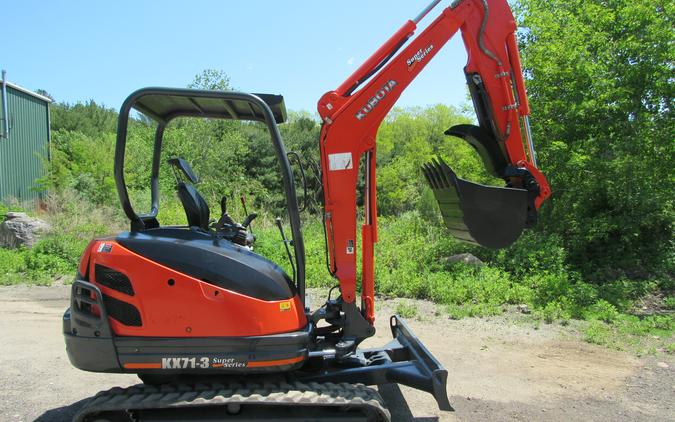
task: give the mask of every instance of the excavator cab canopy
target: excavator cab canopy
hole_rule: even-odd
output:
[[[119,114],[114,166],[115,181],[122,208],[131,223],[131,232],[138,232],[159,228],[157,217],[159,212],[159,176],[165,127],[174,119],[180,117],[209,118],[256,121],[266,125],[272,142],[280,170],[295,255],[296,281],[302,298],[304,295],[304,245],[301,232],[299,211],[292,170],[288,158],[277,124],[283,123],[287,116],[282,95],[256,94],[232,91],[201,90],[180,88],[149,87],[140,89],[134,92],[124,101]],[[131,110],[137,110],[157,122],[152,156],[148,158],[152,161],[150,180],[151,203],[149,213],[137,213],[134,209],[128,193],[124,171],[127,134]],[[176,165],[194,182],[197,178],[185,162],[177,161],[171,165]]]
[[[167,122],[178,117],[200,117],[237,120],[266,121],[265,113],[258,103],[252,101],[248,98],[240,98],[236,96],[231,96],[232,92],[184,89],[160,88],[146,88],[132,94],[127,101],[132,100],[132,107],[159,122]],[[282,95],[261,94],[245,94],[257,97],[265,103],[271,111],[277,124],[286,122],[287,114],[284,101]]]
[[[256,121],[266,123],[280,164],[286,197],[289,208],[289,214],[297,213],[297,201],[290,166],[277,124],[284,122],[287,116],[284,101],[282,95],[254,94],[230,91],[201,90],[178,88],[148,87],[140,89],[132,93],[124,102],[119,113],[114,169],[115,180],[122,207],[126,215],[131,221],[132,231],[158,227],[157,216],[159,209],[159,173],[165,127],[174,119],[182,117],[208,118]],[[142,113],[157,123],[153,148],[151,178],[151,208],[148,213],[138,214],[134,209],[129,198],[124,173],[125,157],[128,125],[132,109]]]

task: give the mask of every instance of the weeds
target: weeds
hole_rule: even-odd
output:
[[[675,328],[675,317],[671,315],[655,315],[646,317],[642,319],[632,315],[618,314],[611,324],[597,319],[590,320],[587,325],[582,331],[583,337],[585,341],[619,350],[628,350],[635,351],[639,354],[650,353],[650,350],[656,351],[661,350],[668,353],[673,353],[673,332]]]
[[[415,305],[405,301],[401,301],[396,304],[395,313],[399,315],[404,318],[410,319],[418,317],[418,311]]]

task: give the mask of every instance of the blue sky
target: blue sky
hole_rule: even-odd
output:
[[[144,86],[186,86],[202,69],[211,68],[222,70],[230,76],[232,86],[243,91],[283,94],[289,109],[315,112],[317,101],[323,93],[335,88],[409,18],[414,18],[429,1],[396,0],[286,1],[137,1],[118,0],[96,1],[71,1],[5,0],[2,9],[0,67],[8,71],[8,80],[29,89],[46,89],[56,100],[72,103],[91,99],[117,109],[130,92]],[[463,67],[467,59],[460,37],[458,33],[404,94],[398,104],[402,106],[422,106],[438,103],[460,105],[467,101]],[[420,24],[417,34],[451,1],[446,0]]]

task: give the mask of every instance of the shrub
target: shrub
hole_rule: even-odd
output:
[[[615,306],[611,304],[603,299],[598,301],[587,310],[585,314],[586,319],[593,320],[599,320],[608,323],[613,323],[620,315]]]
[[[557,235],[544,234],[533,230],[527,230],[521,236],[513,245],[494,254],[492,261],[496,265],[505,270],[517,276],[535,275],[543,273],[552,274],[565,274],[568,269],[566,263],[567,256],[561,240]]]
[[[534,305],[543,307],[550,303],[558,301],[562,298],[570,295],[572,288],[569,278],[566,274],[544,272],[528,276],[525,280],[525,284],[531,287],[534,291],[533,300]]]
[[[594,344],[602,345],[606,345],[610,340],[612,336],[612,332],[607,326],[606,324],[600,321],[591,321],[587,327],[583,331],[583,337],[584,341]]]
[[[664,299],[664,304],[665,308],[671,310],[675,310],[675,296],[669,296]]]
[[[567,321],[571,318],[571,314],[569,310],[569,306],[566,304],[557,301],[548,303],[541,309],[536,312],[536,315],[542,319],[549,325],[557,320]]]
[[[463,304],[465,305],[450,304],[445,308],[451,319],[460,319],[468,317],[484,317],[500,315],[503,311],[502,307],[498,305],[481,303],[482,304]]]
[[[399,315],[404,318],[415,318],[418,314],[417,309],[414,304],[409,303],[404,301],[400,301],[396,306],[395,312]]]
[[[12,250],[0,248],[0,285],[10,285],[28,281],[22,274],[26,268],[26,263],[25,259],[27,250],[23,249],[14,249]]]

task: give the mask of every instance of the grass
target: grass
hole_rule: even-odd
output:
[[[418,311],[415,305],[405,301],[401,301],[396,304],[395,313],[399,315],[404,318],[410,319],[418,317]]]
[[[80,256],[88,243],[93,237],[114,233],[122,228],[122,218],[115,210],[95,206],[84,201],[76,194],[71,191],[60,195],[48,197],[46,201],[47,212],[39,211],[34,213],[36,217],[44,219],[51,224],[52,230],[30,249],[22,248],[11,250],[0,248],[0,285],[26,284],[49,285],[57,278],[63,276],[74,276]]]
[[[655,315],[642,318],[632,315],[619,314],[611,323],[596,319],[590,320],[582,331],[582,336],[585,341],[618,350],[625,350],[641,355],[662,352],[673,354],[675,350],[675,339],[673,335],[675,328],[675,319],[672,315]]]
[[[478,304],[465,304],[461,305],[455,304],[451,304],[446,307],[446,311],[451,319],[461,319],[469,317],[486,317],[499,315],[503,313],[503,309],[500,305],[485,303]]]

